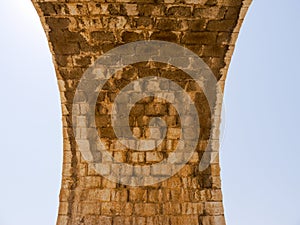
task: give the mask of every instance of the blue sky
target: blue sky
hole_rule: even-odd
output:
[[[226,129],[221,151],[223,190],[227,225],[300,225],[299,203],[300,199],[300,144],[299,140],[300,114],[299,88],[300,80],[299,72],[300,4],[299,0],[256,0],[252,5],[243,25],[229,71],[225,93],[226,118],[224,118]],[[60,104],[53,66],[45,36],[36,13],[28,0],[4,0],[0,9],[1,39],[0,44],[1,50],[0,55],[2,86],[0,90],[2,101],[0,113],[1,123],[1,153],[0,176],[1,180],[0,193],[0,225],[46,225],[55,224],[56,219],[60,184],[62,144]]]

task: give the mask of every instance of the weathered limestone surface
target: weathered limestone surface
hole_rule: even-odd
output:
[[[200,141],[194,155],[186,166],[177,174],[171,178],[158,184],[144,187],[133,187],[114,183],[97,174],[83,158],[77,148],[72,129],[72,104],[75,91],[83,72],[101,55],[113,48],[122,44],[139,40],[162,40],[177,43],[193,51],[207,63],[223,88],[228,68],[238,34],[251,0],[74,0],[32,0],[40,17],[48,39],[54,62],[61,98],[63,121],[64,151],[62,182],[57,225],[97,225],[138,224],[142,225],[161,224],[182,224],[225,225],[221,187],[219,162],[215,161],[209,168],[202,172],[198,171],[198,164],[212,133],[216,133],[218,143],[218,128],[211,126],[210,114],[205,97],[197,85],[188,76],[178,69],[159,63],[139,63],[129,66],[109,80],[99,95],[96,113],[96,123],[99,134],[113,156],[121,162],[144,165],[161,161],[175,148],[180,132],[180,124],[178,114],[171,105],[164,101],[154,98],[145,98],[136,104],[130,115],[130,125],[135,136],[146,139],[149,135],[148,124],[151,117],[162,116],[169,127],[165,141],[158,147],[149,152],[138,152],[116,145],[116,138],[111,127],[110,116],[111,105],[119,91],[128,84],[139,77],[150,76],[161,76],[175,81],[190,94],[195,103],[200,115],[201,131]],[[185,58],[180,56],[176,59],[184,63]]]

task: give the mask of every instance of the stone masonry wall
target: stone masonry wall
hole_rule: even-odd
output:
[[[99,94],[95,112],[97,130],[108,150],[117,161],[135,165],[147,165],[158,162],[167,157],[174,149],[178,143],[181,123],[178,114],[172,105],[161,99],[150,97],[140,100],[131,111],[129,121],[132,132],[138,138],[145,139],[149,137],[149,120],[156,116],[162,117],[168,126],[167,136],[157,148],[147,152],[134,151],[117,144],[117,139],[112,128],[110,118],[112,104],[121,89],[138,78],[150,76],[164,77],[174,81],[190,95],[200,116],[201,133],[196,150],[189,162],[174,176],[160,183],[143,187],[136,187],[115,183],[101,176],[84,160],[77,147],[72,128],[72,104],[76,88],[85,70],[101,55],[117,46],[139,40],[161,40],[176,43],[189,49],[201,57],[211,69],[223,90],[227,71],[240,28],[251,0],[72,0],[32,0],[40,17],[47,36],[55,67],[61,98],[64,145],[63,169],[58,220],[57,225],[106,225],[129,224],[149,225],[153,224],[170,225],[182,224],[225,225],[221,186],[219,161],[215,160],[206,170],[200,172],[198,168],[200,160],[211,136],[215,135],[215,143],[218,149],[218,126],[212,126],[211,113],[201,88],[184,72],[167,64],[151,62],[143,62],[128,66],[109,80]],[[177,60],[188,66],[190,62],[180,55]]]

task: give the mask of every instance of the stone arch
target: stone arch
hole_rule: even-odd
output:
[[[55,67],[61,97],[63,121],[64,150],[63,169],[58,220],[57,225],[92,224],[198,224],[206,225],[225,224],[224,213],[223,209],[219,162],[214,162],[207,170],[200,172],[196,170],[211,132],[218,133],[218,126],[209,128],[200,139],[196,154],[184,168],[176,175],[158,184],[145,187],[133,187],[112,182],[97,174],[93,169],[82,157],[77,147],[72,128],[72,104],[76,88],[85,70],[101,55],[119,45],[139,40],[160,40],[177,43],[189,49],[201,57],[211,69],[223,90],[230,61],[242,22],[252,0],[187,0],[183,1],[173,0],[100,0],[94,1],[76,0],[72,1],[62,0],[33,0],[34,5],[40,17],[47,36]],[[121,79],[115,78],[111,80],[111,85],[107,85],[107,92],[99,96],[99,112],[96,121],[100,133],[106,137],[114,155],[131,163],[148,163],[144,155],[134,155],[130,153],[122,154],[119,147],[113,146],[114,135],[111,131],[103,102],[110,104],[114,99],[114,88],[118,90],[131,80],[137,74],[143,74],[156,73],[177,81],[188,90],[193,90],[193,84],[179,71],[173,70],[171,74],[167,71],[161,71],[160,65],[153,66],[141,63],[122,72]],[[172,116],[174,122],[176,115],[170,115],[170,109],[164,111],[163,103],[160,107],[163,115]],[[142,127],[143,121],[136,115],[134,119],[138,128]],[[146,110],[147,104],[153,104],[145,99],[141,113],[147,114]],[[194,99],[201,104],[205,99],[198,93]],[[203,108],[205,120],[211,123],[208,115]],[[171,138],[170,143],[176,142]]]

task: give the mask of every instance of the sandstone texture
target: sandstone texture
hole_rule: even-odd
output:
[[[177,174],[162,182],[150,186],[136,187],[115,183],[98,174],[86,161],[78,150],[72,127],[72,104],[77,85],[85,70],[100,56],[112,49],[123,44],[140,40],[160,40],[176,43],[194,52],[205,61],[223,89],[230,61],[240,28],[251,0],[70,0],[32,0],[39,15],[48,39],[54,62],[61,100],[63,127],[63,169],[58,220],[56,225],[123,225],[127,224],[148,225],[197,225],[225,225],[220,176],[220,166],[217,158],[204,172],[198,169],[200,160],[210,140],[213,139],[214,148],[218,148],[220,118],[211,119],[211,113],[202,90],[189,76],[180,70],[167,64],[152,62],[143,62],[128,66],[109,80],[99,94],[95,115],[98,134],[101,138],[114,158],[121,162],[136,165],[149,165],[160,161],[167,157],[177,145],[180,134],[181,121],[174,107],[166,101],[153,97],[144,98],[136,103],[130,114],[129,123],[133,133],[137,138],[147,139],[150,135],[148,125],[151,118],[157,116],[164,119],[168,127],[164,141],[156,148],[150,151],[142,152],[132,150],[118,144],[117,139],[111,124],[111,106],[121,89],[138,78],[152,76],[167,78],[175,82],[187,92],[195,103],[200,118],[201,132],[196,150],[190,160]],[[191,62],[179,54],[175,59],[188,66]],[[166,167],[164,171],[148,171],[154,176],[159,173],[169,173]],[[169,83],[160,83],[161,88],[173,89]],[[220,111],[221,105],[216,103],[216,108]],[[111,169],[108,165],[106,173],[110,173]],[[181,98],[175,94],[171,98]],[[161,135],[159,130],[154,134]]]

